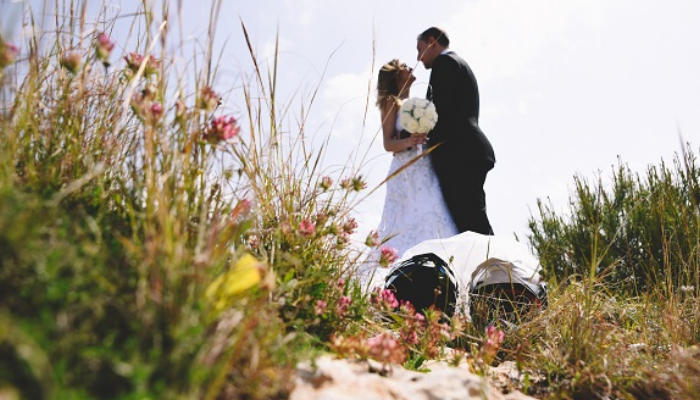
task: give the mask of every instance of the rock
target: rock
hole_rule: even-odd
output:
[[[314,364],[307,362],[299,365],[296,385],[290,396],[290,400],[353,400],[357,399],[370,400],[411,400],[492,399],[515,400],[534,399],[518,392],[503,395],[483,378],[470,372],[465,367],[453,367],[435,363],[430,365],[431,372],[425,373],[407,370],[395,365],[389,370],[374,361],[348,360],[334,359],[330,356],[324,356],[316,360]]]
[[[526,376],[528,380],[531,384],[540,382],[544,380],[544,377],[531,373],[527,375],[518,370],[515,361],[505,361],[499,365],[491,368],[487,374],[490,383],[502,392],[509,392],[514,390],[514,388],[521,387],[525,381]]]

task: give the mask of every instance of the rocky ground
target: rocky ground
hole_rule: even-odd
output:
[[[491,369],[484,378],[469,371],[468,365],[464,362],[457,366],[451,366],[443,361],[430,361],[425,366],[430,372],[420,372],[408,370],[396,365],[389,369],[373,361],[335,359],[330,356],[324,356],[311,363],[299,364],[295,388],[290,396],[290,400],[348,400],[352,399],[383,400],[421,400],[492,399],[515,400],[535,399],[516,391],[505,394],[516,383],[522,378],[513,363],[507,362]]]

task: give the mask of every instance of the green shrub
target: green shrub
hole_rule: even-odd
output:
[[[527,390],[543,398],[629,398],[648,399],[695,398],[692,387],[697,386],[697,344],[700,339],[699,262],[698,180],[700,176],[695,157],[688,144],[681,157],[676,155],[672,165],[648,166],[645,175],[635,174],[621,162],[614,171],[610,185],[604,185],[601,179],[593,184],[579,176],[575,176],[575,189],[570,199],[569,215],[558,214],[552,204],[539,203],[539,219],[530,218],[530,243],[536,252],[550,282],[550,306],[544,312],[509,335],[508,354],[533,378]]]
[[[682,157],[676,155],[672,165],[649,166],[644,176],[632,173],[626,165],[619,163],[608,189],[600,179],[594,184],[579,176],[575,177],[575,189],[570,201],[570,213],[566,216],[558,214],[552,205],[538,200],[539,219],[531,218],[529,223],[532,233],[529,238],[532,245],[537,252],[549,278],[559,283],[573,276],[597,278],[627,293],[640,294],[663,288],[668,295],[678,288],[694,287],[695,295],[699,294],[700,266],[698,257],[700,246],[700,220],[698,216],[699,183],[700,176],[695,157],[688,146]]]

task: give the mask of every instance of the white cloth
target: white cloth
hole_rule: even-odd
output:
[[[447,238],[457,234],[458,232],[444,201],[437,177],[434,172],[428,155],[423,154],[419,160],[416,148],[395,153],[387,176],[391,176],[411,161],[416,161],[386,182],[386,194],[382,217],[377,231],[382,245],[395,248],[399,257],[409,248],[429,239]],[[370,289],[382,285],[389,269],[378,267],[380,252],[378,248],[370,254],[368,260],[360,270],[360,277],[366,289]]]

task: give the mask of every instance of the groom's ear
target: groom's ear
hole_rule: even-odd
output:
[[[434,48],[439,46],[439,42],[438,42],[436,37],[431,36],[429,39],[429,46],[430,48]]]

